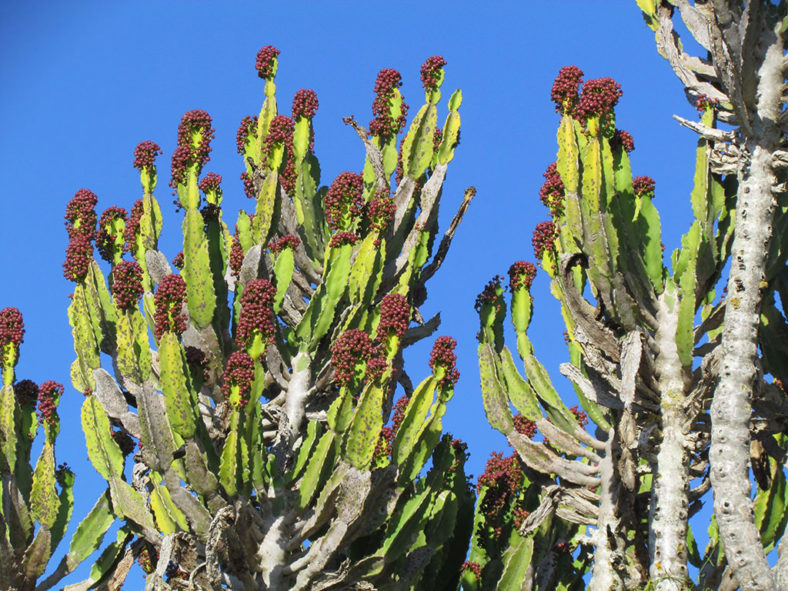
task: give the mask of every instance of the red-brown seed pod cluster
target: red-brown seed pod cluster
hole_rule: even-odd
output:
[[[175,189],[180,184],[185,184],[187,171],[189,167],[196,165],[198,174],[203,166],[209,161],[211,149],[210,143],[214,136],[211,117],[204,110],[191,110],[183,115],[178,130],[177,147],[172,156],[172,177],[169,185]]]
[[[561,114],[574,115],[578,100],[578,92],[579,88],[582,83],[583,71],[575,65],[562,67],[552,86],[551,95],[551,99],[556,105],[556,113]]]
[[[269,243],[268,247],[272,253],[280,253],[283,249],[288,248],[296,249],[301,244],[300,238],[291,234],[287,234],[276,240]]]
[[[142,548],[142,549],[137,556],[136,561],[145,574],[149,574],[153,573],[156,567],[156,563],[158,562],[158,553],[146,543]]]
[[[510,506],[517,501],[519,490],[523,482],[523,471],[519,460],[516,454],[504,458],[501,452],[493,452],[487,462],[484,473],[479,477],[477,484],[477,491],[481,491],[484,486],[487,490],[479,508],[484,518],[484,523],[478,532],[480,543],[485,548],[492,549],[492,544],[503,535],[503,528]]]
[[[13,388],[17,401],[20,406],[27,406],[37,401],[39,393],[39,388],[37,384],[31,380],[27,379],[23,379],[14,384]]]
[[[701,115],[708,109],[714,109],[719,105],[719,101],[716,99],[712,99],[704,94],[700,94],[695,103],[696,108]]]
[[[96,245],[102,258],[109,263],[114,263],[115,247],[116,238],[122,236],[121,232],[125,232],[125,227],[127,212],[125,209],[115,206],[111,206],[102,213],[99,222],[99,228],[96,240]],[[123,225],[118,232],[116,221],[123,220]]]
[[[252,179],[246,171],[241,173],[240,178],[243,183],[244,192],[247,198],[254,199],[256,198],[255,191],[254,183]]]
[[[70,237],[80,234],[92,241],[95,237],[95,231],[97,218],[95,209],[98,199],[96,195],[87,189],[81,189],[76,192],[74,197],[67,203],[65,216],[67,231]]]
[[[622,94],[621,87],[616,81],[609,77],[596,79],[589,80],[583,84],[582,90],[578,101],[576,113],[579,120],[584,122],[591,117],[600,117],[601,126],[606,126],[613,114],[613,110]]]
[[[120,449],[123,456],[125,457],[133,453],[136,446],[135,442],[133,440],[125,430],[117,429],[111,427],[110,429],[112,438]]]
[[[530,514],[530,512],[521,507],[515,507],[513,511],[513,521],[515,529],[519,530],[523,524]]]
[[[222,389],[225,396],[229,399],[231,396],[232,387],[237,385],[239,392],[239,399],[236,404],[240,408],[246,406],[248,403],[252,385],[254,378],[254,360],[244,351],[235,351],[229,358],[225,368]]]
[[[312,119],[315,115],[319,105],[315,91],[311,89],[301,89],[296,92],[293,99],[291,113],[294,121],[301,117]]]
[[[536,267],[531,263],[523,261],[517,261],[512,264],[508,271],[509,277],[510,278],[509,285],[510,291],[514,292],[516,290],[522,288],[530,290],[533,280],[536,274]]]
[[[531,439],[534,437],[537,431],[536,423],[526,418],[522,414],[518,413],[513,418],[514,427],[517,432]]]
[[[244,258],[244,252],[238,234],[234,234],[229,260],[229,263],[232,274],[237,278],[239,277]]]
[[[155,160],[158,155],[162,154],[161,148],[154,142],[147,140],[137,145],[134,151],[134,160],[133,164],[136,169],[141,172],[145,168],[152,169],[155,165]]]
[[[429,92],[437,89],[439,82],[439,72],[447,63],[445,59],[441,56],[432,56],[425,61],[420,70],[420,74],[423,87]]]
[[[66,259],[63,264],[64,276],[67,280],[75,282],[80,282],[84,280],[88,272],[90,264],[92,260],[93,247],[89,239],[85,235],[78,234],[70,239],[66,252]]]
[[[410,400],[409,396],[402,396],[397,400],[392,409],[391,426],[386,426],[382,427],[379,440],[375,452],[375,461],[381,460],[385,457],[390,457],[393,450],[393,443],[397,433],[404,418],[405,411]]]
[[[386,363],[382,356],[381,346],[373,341],[367,333],[359,329],[351,329],[341,334],[332,347],[331,363],[334,368],[336,381],[344,386],[348,386],[352,383],[359,365],[365,364],[365,374],[370,380],[381,376],[386,367]]]
[[[611,149],[615,151],[617,148],[623,148],[627,153],[632,152],[635,148],[633,136],[628,132],[617,128],[610,142]]]
[[[244,154],[246,142],[250,134],[254,134],[256,131],[258,123],[258,116],[254,115],[252,116],[245,116],[242,120],[238,129],[236,137],[236,142],[237,152],[242,155]]]
[[[274,67],[277,56],[280,54],[280,50],[270,45],[268,45],[259,50],[256,57],[255,69],[256,69],[260,78],[265,79],[270,79],[275,73]]]
[[[154,332],[157,339],[167,332],[179,334],[186,330],[186,317],[182,311],[183,304],[186,298],[186,283],[179,274],[171,274],[162,278],[154,297],[155,309],[154,319],[156,324]]]
[[[440,128],[436,127],[433,133],[433,149],[437,151],[439,147],[442,140],[442,131]]]
[[[125,310],[131,310],[135,309],[144,291],[142,283],[143,275],[143,271],[141,267],[137,262],[121,261],[113,269],[110,276],[110,282],[113,296],[113,300],[118,309]]]
[[[378,338],[382,339],[388,336],[394,336],[401,337],[407,329],[410,321],[411,309],[407,299],[402,294],[390,293],[383,297],[380,306],[380,319],[377,331]]]
[[[180,270],[182,270],[184,266],[185,262],[184,257],[184,252],[180,250],[172,260],[173,266]]]
[[[444,377],[439,381],[439,387],[444,388],[453,388],[459,378],[459,372],[456,368],[456,355],[454,352],[457,343],[454,338],[446,336],[442,336],[435,340],[431,353],[429,364],[430,368],[435,372],[437,366],[443,367],[445,371]]]
[[[552,222],[547,221],[538,223],[532,236],[532,245],[534,249],[535,256],[538,261],[542,261],[543,255],[547,252],[555,251],[555,241],[559,233],[558,227]]]
[[[347,229],[355,218],[361,214],[364,204],[362,195],[363,189],[363,179],[361,175],[348,171],[339,174],[333,181],[326,194],[324,204],[327,221],[332,230]]]
[[[276,288],[266,279],[257,279],[248,282],[245,287],[241,299],[241,310],[236,335],[236,344],[240,347],[246,347],[251,345],[255,335],[259,334],[264,343],[271,343],[275,340],[276,329],[272,306],[276,295]]]
[[[201,180],[199,184],[199,188],[206,194],[210,192],[217,192],[221,191],[220,185],[222,181],[222,176],[216,173],[208,172]]]
[[[377,193],[375,197],[366,204],[365,212],[370,231],[384,232],[387,228],[393,218],[396,211],[396,205],[392,197],[388,196],[388,189],[383,189]]]
[[[481,579],[481,568],[479,564],[475,562],[469,561],[465,561],[461,567],[461,572],[472,572],[477,579]]]
[[[483,306],[488,305],[492,306],[498,311],[503,304],[501,289],[501,283],[504,279],[503,276],[496,275],[488,282],[483,290],[476,298],[474,305],[474,309],[478,312],[482,311]]]
[[[576,405],[569,409],[575,417],[579,425],[584,428],[588,423],[588,418],[585,412]]]
[[[124,233],[124,237],[126,242],[125,247],[126,251],[133,252],[142,217],[144,213],[144,205],[142,199],[138,199],[132,206],[131,213],[126,223]]]
[[[651,178],[647,176],[639,176],[634,178],[633,179],[633,192],[636,197],[642,197],[646,196],[653,199],[655,195],[655,181]]]
[[[46,423],[51,425],[57,422],[58,419],[56,411],[56,407],[64,391],[63,385],[51,380],[49,380],[40,385],[38,396],[38,404],[37,411],[39,423],[42,424]]]
[[[372,105],[373,118],[369,125],[370,134],[376,136],[385,141],[401,132],[404,128],[409,107],[402,101],[399,115],[392,118],[390,110],[395,89],[401,87],[402,81],[400,73],[396,69],[384,68],[378,73],[374,88],[375,98]]]
[[[63,463],[58,465],[55,471],[55,478],[58,485],[62,488],[65,484],[66,475],[73,476],[73,472],[70,468],[66,462]]]
[[[329,247],[332,248],[350,244],[351,245],[355,244],[359,239],[357,235],[351,232],[339,232],[334,234],[329,242]]]
[[[192,346],[183,347],[187,363],[192,375],[200,375],[203,381],[208,379],[208,365],[205,353],[199,348]]]
[[[561,178],[557,170],[557,162],[552,162],[543,174],[545,181],[539,192],[541,202],[549,209],[553,219],[557,219],[563,215],[565,200],[565,188]]]
[[[7,307],[0,311],[0,349],[4,350],[10,346],[16,349],[22,344],[25,331],[22,314],[16,307]]]

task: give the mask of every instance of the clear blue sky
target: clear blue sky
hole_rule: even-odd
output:
[[[187,109],[205,109],[213,118],[216,132],[211,161],[204,170],[222,174],[228,222],[239,208],[251,209],[238,177],[243,168],[235,149],[235,134],[241,117],[259,112],[263,87],[253,67],[257,49],[270,43],[281,50],[277,85],[280,110],[288,114],[291,96],[300,88],[313,88],[319,97],[315,147],[326,184],[344,170],[360,171],[364,157],[362,144],[340,118],[353,113],[364,125],[370,120],[375,76],[382,67],[398,68],[404,78],[403,94],[414,112],[423,101],[418,69],[427,57],[441,54],[447,61],[444,94],[462,88],[462,139],[444,186],[441,225],[445,229],[469,184],[479,189],[444,265],[430,283],[425,318],[440,310],[443,322],[439,332],[457,338],[461,378],[445,419],[445,428],[470,444],[469,471],[478,477],[491,450],[507,450],[504,438],[487,425],[480,396],[476,354],[474,298],[491,276],[504,273],[515,259],[533,260],[530,236],[535,225],[549,216],[537,197],[545,166],[555,159],[557,118],[549,97],[552,81],[561,66],[575,64],[585,71],[586,79],[611,76],[621,83],[624,93],[617,110],[618,126],[632,133],[637,147],[632,156],[634,174],[654,177],[668,253],[687,228],[696,136],[673,121],[671,115],[696,116],[668,65],[656,52],[653,35],[643,22],[634,0],[543,0],[480,2],[291,2],[205,1],[70,2],[52,0],[43,5],[3,2],[0,7],[0,165],[2,169],[0,232],[0,307],[15,306],[22,310],[27,330],[18,368],[18,378],[54,379],[67,385],[60,409],[62,428],[56,452],[58,462],[67,461],[77,473],[75,517],[83,517],[104,485],[87,460],[79,418],[81,395],[70,386],[69,367],[74,357],[66,310],[72,285],[63,278],[61,269],[67,238],[63,222],[64,206],[78,188],[89,188],[99,196],[98,212],[113,204],[128,208],[141,194],[138,174],[132,166],[132,150],[141,141],[151,139],[163,147],[157,195],[166,215],[162,249],[170,258],[180,250],[180,218],[170,203],[168,166],[180,117]],[[561,392],[572,391],[556,367],[567,359],[559,310],[542,273],[534,286],[536,313],[529,334]],[[415,381],[427,375],[430,341],[408,355],[409,372]],[[142,588],[141,580],[131,577],[126,589]]]

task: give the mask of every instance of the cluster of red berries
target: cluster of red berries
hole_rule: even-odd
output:
[[[588,423],[588,418],[585,412],[580,409],[575,405],[569,409],[575,417],[579,425],[584,428]]]
[[[280,54],[280,50],[272,46],[268,45],[259,50],[256,57],[255,69],[256,69],[260,78],[265,79],[270,79],[275,73],[274,67],[277,56]]]
[[[461,567],[461,572],[468,572],[466,571],[472,572],[477,579],[481,579],[481,568],[479,564],[475,562],[471,561],[465,561]]]
[[[39,394],[39,388],[37,384],[31,380],[26,379],[16,382],[13,387],[18,404],[21,406],[26,406],[36,402]]]
[[[247,198],[254,199],[256,198],[255,191],[254,183],[252,179],[246,171],[241,173],[240,178],[243,182],[244,192]]]
[[[155,328],[154,332],[157,339],[167,332],[179,334],[186,330],[186,317],[182,311],[183,304],[186,298],[186,283],[179,274],[171,274],[162,278],[154,297],[155,309],[154,317],[155,323]]]
[[[229,400],[233,386],[238,387],[239,399],[237,404],[240,409],[248,404],[252,383],[254,379],[254,360],[244,351],[235,351],[229,358],[226,365],[224,373],[224,382],[222,386],[222,391]]]
[[[258,116],[254,115],[252,116],[245,116],[241,122],[236,135],[236,142],[237,152],[243,156],[248,136],[255,133],[258,125]]]
[[[480,544],[488,550],[492,550],[496,542],[503,534],[503,529],[510,506],[518,500],[519,490],[523,482],[523,471],[519,460],[516,454],[504,458],[501,452],[493,452],[487,462],[484,473],[479,477],[477,484],[477,492],[486,486],[486,491],[479,508],[484,517],[484,523],[480,525],[479,538]]]
[[[238,234],[234,234],[229,259],[229,263],[232,274],[238,279],[245,255]]]
[[[327,221],[332,230],[348,228],[354,218],[360,215],[365,204],[362,197],[363,187],[363,180],[361,175],[348,171],[339,174],[330,185],[325,197],[324,204]]]
[[[300,245],[301,241],[299,237],[291,234],[287,234],[276,240],[269,243],[268,247],[272,253],[280,253],[283,249],[288,248],[296,249]]]
[[[300,116],[310,119],[314,117],[319,105],[315,91],[311,89],[301,89],[296,92],[293,99],[291,112],[293,120],[297,120]]]
[[[216,173],[210,172],[205,175],[199,184],[199,188],[206,194],[210,192],[218,192],[221,196],[221,190],[220,185],[222,181],[222,176]]]
[[[520,530],[523,524],[530,514],[530,512],[521,507],[515,507],[513,511],[513,521],[515,529]]]
[[[112,438],[120,449],[124,457],[129,455],[135,451],[136,444],[126,431],[121,429],[113,429],[111,426],[110,430]]]
[[[610,141],[611,150],[615,150],[622,147],[627,153],[631,152],[635,149],[634,140],[631,134],[625,130],[617,129]]]
[[[421,68],[420,73],[422,84],[426,91],[430,92],[436,90],[439,84],[439,72],[447,63],[445,59],[441,56],[432,56],[425,61]]]
[[[66,251],[66,259],[63,265],[65,279],[77,282],[83,281],[88,271],[93,254],[92,241],[96,236],[96,227],[97,217],[95,211],[97,196],[87,189],[79,189],[67,205],[65,218],[67,231],[69,235],[69,244]]]
[[[98,224],[99,228],[96,240],[96,245],[102,258],[109,263],[112,264],[114,260],[116,245],[116,240],[124,236],[127,211],[123,208],[115,206],[111,206],[104,211],[101,215]],[[124,223],[118,229],[116,222],[120,220]]]
[[[616,81],[609,77],[590,80],[584,83],[578,102],[576,112],[578,119],[583,122],[592,117],[599,117],[602,128],[608,127],[613,115],[613,110],[622,94],[621,87]]]
[[[555,241],[559,234],[559,228],[552,222],[546,221],[538,223],[532,236],[532,245],[534,249],[535,256],[538,261],[542,261],[543,257],[546,252],[554,252],[556,248]]]
[[[536,274],[536,267],[531,263],[523,261],[517,261],[511,265],[508,272],[510,278],[509,285],[510,290],[513,292],[518,289],[523,288],[530,290],[533,281]]]
[[[454,338],[446,336],[440,336],[435,342],[432,349],[429,362],[429,366],[434,372],[437,366],[442,367],[446,370],[444,376],[439,383],[439,387],[444,388],[453,388],[459,379],[459,372],[456,368],[456,355],[454,352],[457,343]]]
[[[279,179],[282,186],[288,194],[292,195],[295,189],[295,185],[297,178],[297,173],[295,169],[295,159],[293,145],[294,122],[291,118],[281,115],[277,115],[272,119],[267,136],[264,141],[262,150],[263,154],[263,160],[266,161],[275,146],[279,146],[284,145],[285,149],[283,164],[279,173]]]
[[[719,101],[716,99],[712,99],[704,94],[698,96],[695,104],[696,108],[701,115],[708,109],[714,109],[719,105]]]
[[[383,297],[380,304],[380,319],[377,330],[377,335],[381,340],[387,336],[394,336],[401,337],[407,329],[410,321],[411,309],[405,296],[394,293],[390,293]]]
[[[256,335],[260,335],[264,343],[272,343],[275,337],[276,329],[272,307],[276,293],[276,288],[266,279],[255,279],[247,283],[241,297],[241,310],[236,333],[236,344],[240,347],[246,347],[250,345]]]
[[[56,408],[59,401],[64,392],[63,385],[51,380],[49,380],[40,385],[38,396],[38,404],[37,411],[39,423],[51,425],[55,424],[58,420]]]
[[[405,412],[410,401],[410,397],[406,396],[402,396],[397,400],[392,409],[393,414],[391,420],[391,426],[386,426],[382,427],[379,440],[375,452],[375,462],[381,460],[385,457],[391,457],[393,449],[393,442],[404,418]]]
[[[202,379],[204,381],[208,379],[208,366],[205,353],[199,348],[192,346],[185,346],[184,351],[187,364],[193,376],[199,375]]]
[[[438,127],[436,127],[433,133],[433,148],[436,152],[439,147],[442,140],[442,130]]]
[[[359,239],[357,235],[351,232],[339,232],[334,234],[329,242],[329,247],[333,248],[342,246],[347,245],[352,245],[356,243]]]
[[[501,288],[501,283],[504,278],[500,275],[496,275],[486,284],[484,290],[475,298],[474,308],[477,312],[481,312],[482,308],[487,305],[494,307],[496,311],[500,310],[503,304]]]
[[[155,549],[154,549],[146,543],[137,556],[136,561],[145,574],[150,574],[154,572],[156,563],[158,560],[158,554]]]
[[[154,142],[147,140],[138,144],[134,151],[134,160],[133,164],[135,168],[141,172],[144,168],[153,169],[157,155],[163,154],[161,148]]]
[[[144,213],[144,205],[142,199],[137,199],[131,208],[131,213],[126,223],[124,231],[124,236],[126,243],[124,248],[128,251],[133,252],[142,217]]]
[[[536,423],[526,418],[522,414],[518,413],[513,418],[514,427],[517,432],[531,439],[536,435],[537,430]]]
[[[56,481],[61,488],[65,485],[65,481],[67,476],[73,476],[73,472],[70,468],[66,462],[59,464],[55,470],[55,477]]]
[[[634,178],[633,179],[633,192],[636,197],[642,197],[646,196],[653,199],[655,195],[655,181],[651,178],[647,176],[639,176]]]
[[[551,99],[556,105],[556,113],[561,114],[574,115],[575,109],[577,105],[579,88],[582,83],[583,71],[575,65],[570,66],[565,66],[560,69],[558,75],[554,81],[551,92]]]
[[[563,215],[565,199],[565,188],[560,175],[557,170],[557,162],[552,162],[543,174],[545,181],[539,192],[541,202],[550,210],[551,216],[555,219],[559,218]]]
[[[118,309],[125,310],[133,310],[136,306],[144,291],[142,283],[143,275],[143,271],[141,267],[137,262],[121,261],[113,269],[110,276],[110,282],[113,296],[113,300]]]
[[[179,251],[176,255],[172,260],[173,266],[180,270],[182,270],[184,266],[185,262],[185,256],[183,251]]]
[[[365,376],[372,380],[381,376],[386,368],[386,364],[381,345],[377,342],[372,340],[367,333],[359,329],[351,329],[341,334],[331,349],[332,354],[331,363],[334,368],[336,381],[344,386],[350,386],[353,382],[357,372],[363,363],[365,367]]]
[[[183,115],[178,130],[177,147],[172,156],[172,177],[169,185],[175,190],[179,184],[186,183],[186,172],[189,167],[196,165],[198,174],[203,166],[209,161],[211,149],[210,143],[214,136],[211,117],[204,110],[191,110]],[[199,144],[195,146],[195,139],[199,140]]]
[[[388,190],[384,189],[377,193],[375,197],[366,204],[366,216],[370,231],[384,232],[390,223],[396,211],[396,205],[393,199],[388,194]]]
[[[22,314],[16,307],[7,307],[0,311],[0,349],[5,350],[9,345],[17,349],[23,341],[25,331]]]
[[[387,68],[380,70],[377,76],[374,88],[375,98],[372,105],[372,110],[374,118],[369,125],[371,135],[379,137],[383,142],[403,131],[406,121],[406,117],[409,107],[404,101],[400,104],[400,114],[393,118],[390,111],[392,100],[394,96],[394,91],[402,85],[401,73],[394,69]]]

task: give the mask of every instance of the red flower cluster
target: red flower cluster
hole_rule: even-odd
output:
[[[590,117],[598,116],[603,127],[608,124],[613,114],[613,110],[622,94],[621,86],[610,77],[588,80],[584,83],[577,106],[576,112],[579,120],[584,122]]]
[[[377,335],[380,340],[390,335],[401,337],[407,329],[410,321],[411,309],[405,297],[400,294],[390,293],[383,297],[380,306],[380,320],[377,329]]]
[[[361,214],[364,204],[362,196],[363,188],[363,180],[362,175],[347,171],[338,175],[329,188],[326,194],[324,204],[327,221],[332,230],[345,229],[349,227],[353,219]]]
[[[356,243],[359,239],[357,235],[351,232],[339,232],[334,234],[329,242],[329,247],[333,248],[349,244],[352,245]]]
[[[469,561],[465,561],[461,567],[461,571],[464,572],[469,571],[473,573],[477,579],[481,579],[481,568],[479,564],[475,562]]]
[[[438,82],[439,72],[447,63],[445,59],[441,56],[433,56],[428,58],[422,66],[420,72],[421,80],[424,88],[429,92],[437,89],[439,83]]]
[[[215,192],[221,192],[220,185],[222,181],[222,176],[216,173],[210,172],[205,175],[199,184],[199,188],[206,194],[212,191]]]
[[[584,428],[588,423],[588,418],[585,412],[580,409],[576,405],[569,409],[575,417],[579,425]]]
[[[513,520],[514,525],[517,530],[521,530],[520,529],[527,518],[530,514],[530,512],[521,507],[515,507],[513,514],[514,519]]]
[[[244,351],[235,351],[229,358],[226,365],[224,373],[224,382],[222,386],[222,391],[229,400],[231,393],[232,386],[238,386],[240,399],[238,402],[238,408],[244,407],[248,404],[252,383],[254,379],[254,360]]]
[[[180,270],[182,270],[184,266],[185,262],[184,257],[184,252],[180,250],[172,260],[173,266]]]
[[[297,177],[295,169],[295,165],[293,145],[294,121],[290,118],[282,115],[277,115],[272,120],[269,127],[268,133],[265,138],[262,149],[263,160],[266,161],[273,150],[275,146],[285,146],[285,153],[283,159],[283,166],[280,170],[280,181],[283,187],[288,194],[293,194]]]
[[[301,241],[297,236],[288,233],[277,240],[269,242],[268,247],[272,253],[278,253],[286,248],[290,248],[295,249],[300,245]]]
[[[37,401],[39,393],[39,388],[37,384],[31,380],[27,379],[16,382],[13,387],[18,404],[21,406],[26,406]]]
[[[498,311],[503,304],[502,297],[498,292],[501,286],[501,283],[504,278],[500,275],[496,275],[488,282],[482,292],[477,297],[474,304],[474,308],[477,312],[481,311],[483,306],[487,305],[491,305]]]
[[[615,150],[622,147],[626,152],[631,152],[635,149],[634,140],[631,134],[625,130],[617,129],[610,141],[611,150]]]
[[[179,334],[186,330],[186,317],[182,312],[183,304],[186,298],[186,283],[179,274],[171,274],[162,278],[154,297],[155,309],[154,317],[155,323],[154,333],[158,340],[165,332],[172,332]]]
[[[705,94],[701,94],[697,99],[695,104],[697,111],[702,115],[706,109],[714,109],[719,105],[719,101],[716,99],[712,99]]]
[[[251,344],[256,334],[260,335],[264,343],[270,343],[274,341],[276,329],[272,308],[277,289],[267,280],[261,278],[247,282],[241,297],[241,310],[236,335],[236,344],[240,347],[246,347]]]
[[[258,116],[245,116],[241,122],[236,137],[236,142],[237,152],[242,155],[244,154],[246,141],[249,135],[255,133],[258,125]]]
[[[74,197],[67,203],[65,216],[67,231],[70,237],[80,234],[92,241],[95,237],[95,230],[97,218],[95,209],[98,199],[96,195],[87,189],[81,189],[76,192]]]
[[[229,264],[233,275],[237,278],[239,277],[244,258],[244,252],[238,234],[234,234],[229,260]]]
[[[141,219],[144,213],[144,205],[142,200],[138,199],[133,205],[131,210],[131,214],[127,220],[124,232],[124,236],[126,243],[124,248],[128,251],[133,251],[137,235],[140,225]]]
[[[504,458],[501,452],[493,452],[487,462],[484,473],[478,478],[477,491],[481,491],[483,487],[487,488],[484,498],[481,503],[480,510],[484,517],[484,522],[479,533],[480,544],[484,547],[491,550],[493,545],[503,534],[503,528],[509,508],[517,499],[520,488],[523,482],[523,472],[516,454]]]
[[[578,99],[578,92],[579,88],[582,83],[583,71],[575,65],[570,66],[565,66],[560,69],[558,75],[554,81],[551,92],[551,99],[556,105],[556,113],[561,114],[575,115],[574,114]]]
[[[555,251],[555,242],[559,233],[558,227],[552,222],[540,222],[536,227],[532,239],[532,245],[534,249],[535,256],[539,262],[541,261],[545,252]]]
[[[370,231],[384,232],[393,218],[396,211],[396,205],[393,199],[388,194],[387,190],[383,189],[377,193],[375,197],[366,204],[366,215]]]
[[[244,188],[244,192],[247,198],[254,199],[256,198],[254,183],[252,179],[246,171],[241,173],[240,178],[242,180]]]
[[[203,166],[209,161],[211,149],[210,144],[215,132],[211,126],[212,122],[211,117],[204,110],[191,110],[184,114],[178,129],[177,147],[172,156],[172,177],[169,185],[175,190],[179,184],[186,183],[186,172],[189,167],[196,165],[198,174]],[[196,139],[199,139],[199,144],[195,145]]]
[[[274,64],[277,57],[281,51],[270,45],[268,45],[259,50],[257,54],[255,67],[258,73],[258,76],[263,79],[270,79],[274,74]]]
[[[22,314],[16,307],[7,307],[0,311],[0,349],[4,349],[10,345],[16,349],[22,344],[25,331]]]
[[[633,189],[635,197],[642,197],[646,196],[653,199],[655,195],[655,181],[651,178],[647,176],[638,176],[633,179]]]
[[[110,282],[115,305],[122,310],[133,310],[136,306],[144,291],[142,284],[143,272],[141,267],[137,262],[121,261],[114,268],[110,276]]]
[[[557,170],[557,162],[552,162],[543,174],[545,181],[540,189],[539,193],[541,201],[550,211],[554,220],[564,214],[564,208],[565,187]]]
[[[367,333],[359,329],[350,329],[340,335],[332,347],[331,363],[335,370],[335,378],[342,386],[349,386],[356,375],[356,370],[361,363],[365,364],[365,376],[373,380],[382,375],[386,368],[386,362],[383,357],[380,344],[372,340]]]
[[[134,155],[134,160],[133,164],[135,168],[141,172],[145,168],[152,169],[155,165],[156,156],[162,154],[161,148],[154,142],[146,140],[142,142],[135,148]]]
[[[200,375],[203,381],[208,378],[208,366],[205,353],[199,348],[192,346],[185,346],[184,351],[187,364],[193,376],[194,375]]]
[[[66,252],[66,259],[63,264],[64,276],[68,281],[80,282],[84,280],[88,272],[90,264],[92,260],[92,245],[89,239],[85,235],[78,234],[70,239]]]
[[[398,399],[393,408],[393,415],[391,421],[392,425],[382,427],[379,440],[375,452],[375,461],[383,460],[382,458],[391,456],[393,449],[393,442],[404,417],[405,411],[410,400],[408,396],[403,396]]]
[[[510,278],[509,287],[512,292],[518,289],[523,288],[530,290],[534,278],[536,274],[536,267],[531,263],[523,261],[517,261],[509,268],[508,273]]]
[[[111,206],[104,211],[99,220],[99,229],[96,241],[96,245],[102,258],[112,265],[114,259],[116,239],[124,236],[119,231],[116,235],[117,229],[113,227],[113,221],[122,220],[124,224],[121,232],[125,232],[125,227],[127,212],[125,209],[115,206]]]
[[[526,418],[522,414],[518,413],[513,417],[514,427],[517,432],[531,439],[534,437],[537,431],[536,423]]]
[[[374,88],[375,98],[372,105],[372,110],[374,118],[369,125],[371,135],[379,137],[383,142],[403,131],[406,121],[406,117],[409,107],[402,101],[400,108],[400,114],[392,118],[390,111],[394,90],[402,86],[401,74],[395,69],[385,68],[378,73]]]
[[[304,117],[310,119],[314,117],[319,105],[315,91],[311,89],[301,89],[296,92],[293,99],[291,112],[293,120],[296,120],[300,117]]]
[[[429,366],[434,372],[438,366],[445,368],[445,374],[439,383],[439,387],[444,388],[453,388],[459,378],[459,372],[456,368],[456,354],[453,352],[457,344],[456,340],[447,336],[442,336],[435,340],[430,357]]]
[[[58,419],[56,411],[56,407],[64,391],[63,385],[49,379],[40,386],[38,396],[38,405],[37,412],[40,424],[46,423],[50,425],[55,424]]]

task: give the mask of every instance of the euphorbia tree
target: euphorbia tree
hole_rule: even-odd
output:
[[[401,74],[388,68],[379,73],[369,132],[350,117],[344,120],[362,140],[366,158],[362,172],[344,171],[327,187],[321,185],[311,122],[319,106],[314,90],[296,92],[289,117],[279,113],[274,84],[280,51],[268,45],[257,54],[256,70],[265,83],[261,114],[243,119],[236,140],[244,165],[242,179],[254,211],[239,213],[232,232],[225,221],[221,176],[206,172],[214,133],[210,116],[200,109],[185,113],[178,128],[170,183],[183,216],[183,250],[174,261],[178,274],[157,247],[164,220],[156,197],[158,144],[146,140],[133,153],[144,191],[129,213],[115,205],[96,216],[97,196],[82,188],[67,206],[68,249],[63,273],[75,284],[69,314],[77,357],[71,371],[73,387],[85,395],[82,419],[90,461],[110,485],[103,506],[123,522],[118,540],[92,571],[87,584],[123,580],[135,556],[148,574],[149,589],[177,588],[192,583],[201,588],[279,589],[456,587],[471,530],[474,497],[464,476],[465,445],[442,433],[441,421],[457,380],[453,338],[436,339],[428,377],[414,388],[403,364],[402,349],[435,333],[440,318],[424,321],[418,309],[426,297],[426,282],[439,268],[474,190],[468,188],[460,211],[437,246],[437,215],[443,181],[458,141],[460,90],[451,94],[444,126],[437,124],[445,61],[439,57],[428,58],[421,72],[426,98],[397,149],[408,109],[399,90]],[[93,241],[110,267],[106,277],[93,257]],[[394,404],[398,383],[405,394]],[[393,424],[384,427],[394,407]]]

